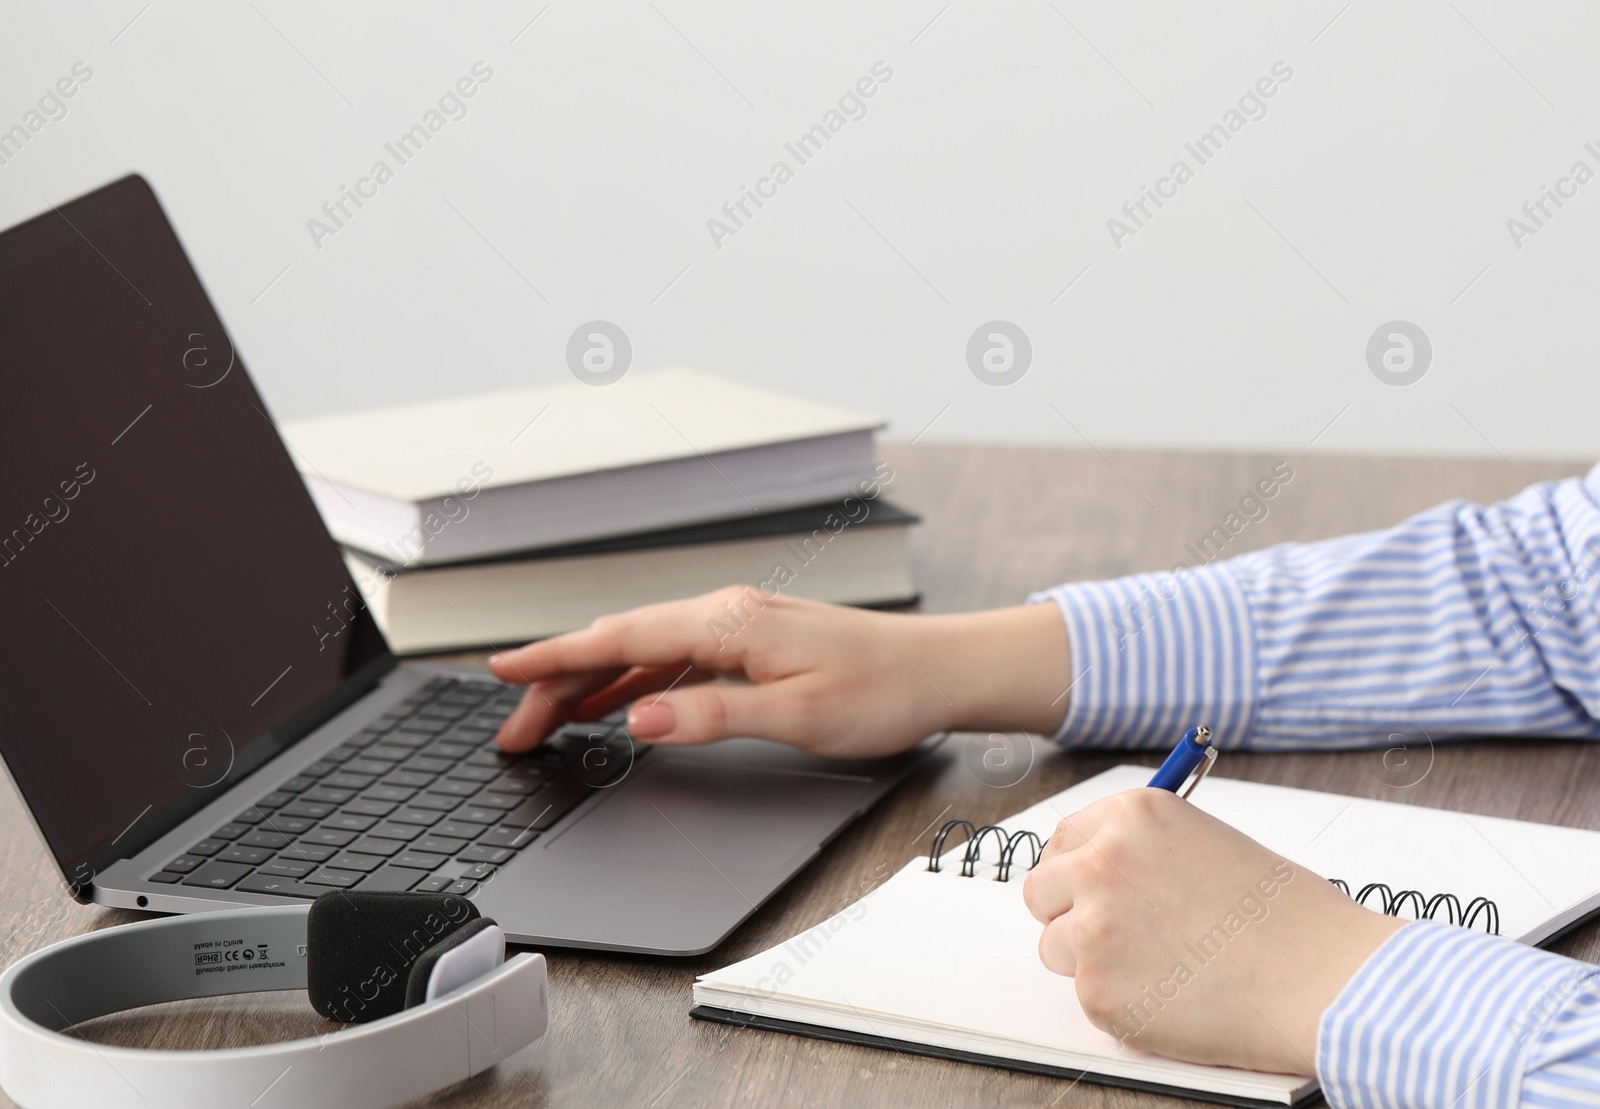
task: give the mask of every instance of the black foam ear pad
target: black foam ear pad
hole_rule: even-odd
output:
[[[369,1022],[397,1013],[406,1006],[409,976],[415,961],[463,926],[481,917],[474,903],[456,894],[427,894],[350,890],[325,893],[312,902],[307,924],[307,990],[314,1010],[326,1018],[347,1023]]]
[[[428,983],[440,956],[464,942],[485,929],[497,925],[493,919],[481,917],[455,930],[419,956],[410,970],[405,992],[404,1006],[408,1008],[422,1004],[425,1000]]]

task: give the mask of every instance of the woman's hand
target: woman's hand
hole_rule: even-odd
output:
[[[533,747],[564,721],[594,719],[632,701],[627,725],[634,738],[654,744],[698,744],[734,736],[764,737],[828,756],[873,757],[905,749],[931,733],[949,729],[1015,729],[1050,732],[1063,717],[1069,670],[1065,629],[1054,605],[1039,605],[954,616],[897,615],[762,594],[752,587],[733,587],[698,597],[599,618],[587,629],[525,646],[490,659],[490,668],[498,679],[531,687],[497,735],[503,749],[518,752]]]
[[[1038,951],[1047,968],[1074,977],[1079,1001],[1092,1022],[1129,1045],[1179,1059],[1285,1073],[1314,1074],[1318,1023],[1323,1012],[1370,954],[1403,922],[1363,909],[1325,880],[1281,857],[1169,792],[1140,788],[1104,799],[1061,821],[1023,892],[1029,909],[1045,926]]]

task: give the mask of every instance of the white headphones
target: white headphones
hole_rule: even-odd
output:
[[[277,1109],[386,1109],[481,1073],[540,1037],[548,1026],[546,961],[539,953],[504,958],[504,933],[465,899],[451,895],[347,893],[326,894],[309,906],[238,909],[154,920],[102,930],[53,944],[18,961],[0,977],[0,1087],[25,1109]],[[317,1011],[334,1019],[365,1022],[324,1036],[256,1047],[211,1051],[156,1051],[104,1046],[61,1033],[63,1028],[112,1012],[166,1001],[287,989],[307,989]]]

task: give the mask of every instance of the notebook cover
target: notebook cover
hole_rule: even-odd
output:
[[[1320,1088],[1314,1084],[1309,1091],[1293,1102],[1288,1103],[1262,1099],[1238,1098],[1176,1086],[1065,1068],[1029,1061],[993,1056],[811,1024],[745,1014],[718,1007],[698,1005],[690,1009],[690,1016],[695,1019],[895,1051],[903,1053],[995,1067],[1048,1077],[1091,1083],[1250,1109],[1282,1109],[1286,1104],[1293,1109],[1310,1103],[1320,1097]]]
[[[422,573],[437,569],[507,562],[547,560],[651,549],[730,542],[781,535],[806,536],[814,530],[826,530],[824,522],[832,513],[845,520],[860,513],[859,504],[870,508],[866,519],[850,523],[845,530],[875,527],[918,525],[921,518],[884,500],[855,499],[858,505],[846,511],[843,501],[763,513],[660,530],[448,562],[431,562],[424,565],[406,566],[383,559],[366,550],[348,546],[344,548],[370,564],[397,574]]]

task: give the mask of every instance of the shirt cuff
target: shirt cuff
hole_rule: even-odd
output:
[[[1333,1109],[1448,1106],[1457,1109],[1517,1106],[1521,1100],[1525,1074],[1551,1019],[1596,975],[1594,967],[1498,937],[1429,921],[1418,921],[1396,931],[1372,954],[1321,1018],[1316,1066],[1324,1094]]]
[[[1224,564],[1192,570],[1137,575],[1113,580],[1063,585],[1031,596],[1029,602],[1054,601],[1067,627],[1073,673],[1062,723],[1052,738],[1071,745],[1170,749],[1184,730],[1199,723],[1212,727],[1217,747],[1241,746],[1248,737],[1255,708],[1256,653],[1249,607],[1235,579]]]

